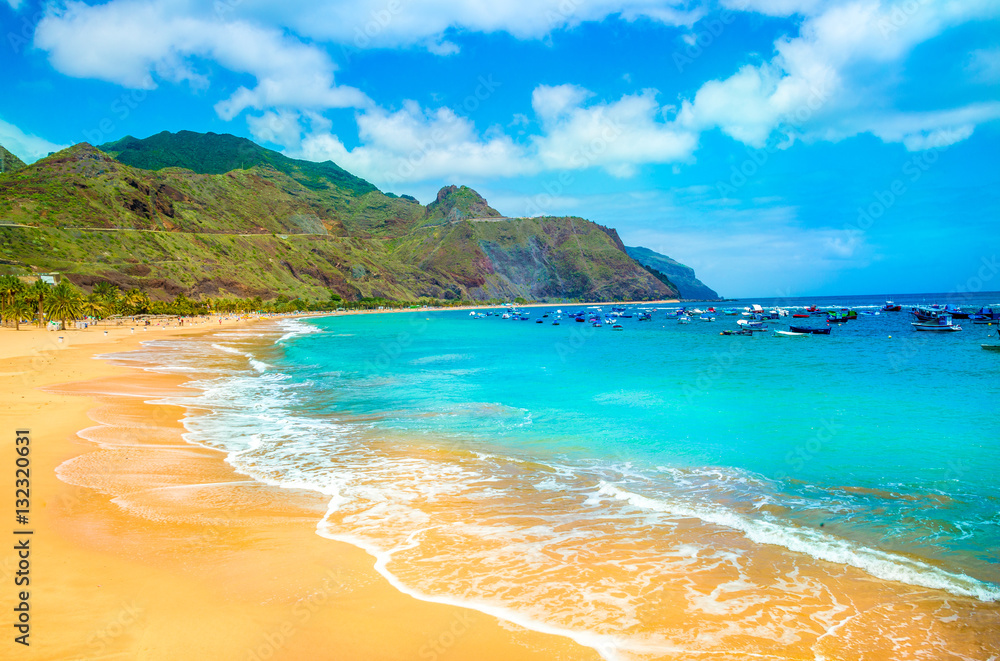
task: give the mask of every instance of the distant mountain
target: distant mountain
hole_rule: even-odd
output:
[[[307,188],[319,190],[331,185],[359,194],[378,190],[374,185],[349,173],[330,161],[319,163],[289,158],[279,153],[260,146],[247,139],[227,134],[201,133],[182,131],[175,133],[165,131],[144,139],[127,136],[117,141],[98,146],[100,150],[127,165],[148,170],[158,170],[169,167],[185,168],[200,174],[222,174],[239,169],[247,169],[256,166],[269,166],[289,176]]]
[[[316,164],[287,158],[237,137],[182,132],[159,134],[145,140],[127,138],[109,145],[116,158],[84,142],[0,177],[0,239],[4,252],[3,272],[58,271],[85,289],[103,280],[148,291],[151,297],[238,295],[271,298],[279,294],[326,298],[331,291],[351,301],[364,297],[410,300],[421,298],[486,300],[490,298],[651,300],[677,297],[677,290],[653,276],[625,253],[616,232],[580,218],[504,218],[470,187],[443,187],[434,202],[425,207],[412,197],[387,195],[332,163]],[[228,169],[236,157],[243,158],[242,167]]]
[[[15,155],[2,146],[0,146],[0,173],[16,170],[25,167],[25,163],[22,161]]]
[[[693,269],[671,258],[644,247],[626,247],[625,251],[634,259],[641,264],[665,275],[678,289],[682,298],[693,300],[715,300],[721,298],[715,291],[703,283],[696,277]]]

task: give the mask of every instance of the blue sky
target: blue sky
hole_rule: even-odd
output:
[[[366,0],[320,3],[303,0],[113,0],[103,3],[0,0],[4,42],[0,50],[0,143],[29,162],[66,145],[185,129],[239,134],[294,157],[333,161],[384,189],[430,202],[443,184],[470,184],[506,216],[577,215],[617,228],[625,244],[651,247],[693,267],[705,282],[730,297],[982,290],[1000,290],[1000,4],[995,0],[539,0]]]

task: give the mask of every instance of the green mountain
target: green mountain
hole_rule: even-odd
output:
[[[300,296],[326,299],[331,291],[350,301],[365,297],[413,300],[423,297],[443,299],[626,299],[649,300],[677,297],[677,291],[654,277],[625,253],[616,232],[579,218],[505,219],[471,188],[450,186],[442,189],[433,203],[425,207],[412,198],[387,195],[331,163],[317,164],[289,159],[234,136],[160,133],[146,140],[124,139],[108,146],[116,158],[84,142],[0,177],[0,270],[6,272],[57,271],[85,289],[103,280],[146,290],[154,299],[178,295]],[[238,153],[258,158],[222,172]]]
[[[99,145],[99,149],[126,165],[149,170],[158,170],[169,167],[185,168],[200,174],[222,174],[239,169],[247,169],[256,166],[268,166],[286,174],[307,188],[319,190],[332,185],[359,194],[377,190],[374,185],[349,173],[330,161],[319,163],[289,158],[277,152],[262,147],[246,139],[227,134],[201,133],[182,131],[175,133],[165,131],[142,140],[127,136],[117,141]]]
[[[16,156],[1,145],[0,146],[0,173],[14,170],[25,167],[25,163]]]
[[[682,298],[693,300],[714,300],[722,298],[715,291],[703,283],[696,277],[693,269],[676,261],[669,257],[643,247],[625,247],[624,250],[635,260],[644,266],[665,276],[679,291]]]

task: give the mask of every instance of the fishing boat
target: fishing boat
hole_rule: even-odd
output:
[[[651,314],[647,312],[640,312],[637,318],[638,321],[650,321],[651,319]]]
[[[811,316],[808,314],[804,314],[798,313],[800,314],[793,314],[792,317],[795,318],[808,318]]]
[[[887,300],[885,305],[883,306],[881,310],[886,312],[891,311],[896,312],[901,311],[901,305],[895,304],[892,300]]]
[[[623,326],[620,324],[615,324],[612,326],[612,330],[616,331],[620,331],[623,330]]]
[[[813,334],[823,334],[828,335],[832,332],[830,327],[822,327],[818,328],[812,327],[790,326],[789,330],[794,333]]]
[[[705,322],[714,322],[716,317],[712,316],[703,315],[699,317],[699,320]]]
[[[753,331],[748,329],[741,329],[739,330],[724,330],[720,332],[720,335],[724,335],[728,336],[732,335],[751,336],[753,335]]]
[[[685,324],[689,323],[690,319],[689,317],[685,316],[679,316],[678,319],[678,323],[681,324]]]
[[[540,324],[544,323],[542,318],[538,318],[535,323]]]
[[[790,331],[776,330],[774,335],[777,337],[805,337],[811,335],[811,333],[807,333]]]
[[[970,319],[970,313],[962,311],[960,307],[951,304],[947,304],[944,309],[944,313],[950,315],[954,319]]]
[[[982,344],[981,345],[982,349],[989,351],[1000,352],[1000,345]]]
[[[931,321],[936,320],[941,313],[941,310],[936,306],[925,307],[923,306],[912,307],[910,311],[919,321]]]
[[[952,318],[947,315],[939,315],[934,323],[911,323],[915,331],[955,332],[963,330],[961,326],[952,323]]]
[[[1000,323],[1000,311],[996,311],[992,308],[988,307],[982,307],[976,312],[972,316],[973,323],[978,324],[985,324]]]

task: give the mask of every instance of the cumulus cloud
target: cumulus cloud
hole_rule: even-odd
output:
[[[26,133],[13,124],[0,119],[0,144],[28,164],[46,156],[51,152],[61,151],[70,145],[59,145],[34,135]]]
[[[773,59],[757,65],[745,65],[729,78],[705,82],[692,100],[683,102],[677,123],[699,132],[715,127],[739,141],[759,148],[775,132],[808,140],[838,140],[869,132],[888,142],[901,142],[909,149],[918,149],[949,136],[969,136],[976,123],[996,118],[992,108],[973,105],[929,113],[900,113],[886,107],[893,96],[891,77],[884,74],[886,66],[902,63],[915,46],[958,24],[975,19],[1000,15],[1000,6],[989,0],[970,0],[960,3],[936,1],[882,3],[875,0],[858,0],[823,6],[803,0],[735,0],[734,6],[775,14],[801,12],[810,15],[802,23],[797,37],[777,40]]]
[[[555,87],[538,86],[532,96],[532,104],[545,132],[533,140],[539,160],[550,169],[580,169],[599,166],[615,176],[626,177],[634,174],[638,165],[649,163],[668,163],[689,159],[696,146],[698,137],[693,133],[676,127],[674,123],[663,119],[667,111],[656,102],[656,90],[645,90],[638,94],[623,96],[619,101],[582,104],[592,93],[576,86],[562,85]]]
[[[214,107],[222,119],[231,119],[247,108],[263,109],[276,107],[317,108],[362,107],[371,104],[367,96],[355,88],[335,85],[334,77],[335,65],[324,50],[285,35],[278,29],[261,27],[244,22],[224,22],[187,13],[181,5],[164,0],[149,2],[118,0],[103,5],[89,6],[80,2],[71,2],[61,9],[51,8],[35,30],[35,46],[48,52],[51,64],[59,71],[70,76],[93,78],[139,89],[154,89],[158,80],[189,83],[201,89],[211,84],[208,77],[197,69],[200,61],[212,61],[234,72],[251,74],[258,83],[252,88],[242,87]]]
[[[375,108],[358,114],[357,121],[361,145],[348,150],[338,137],[328,132],[314,132],[304,138],[293,155],[311,160],[333,160],[350,171],[381,185],[387,185],[438,178],[509,176],[534,173],[539,169],[523,148],[497,130],[486,136],[480,136],[471,121],[446,108],[425,111],[414,101],[406,101],[400,110],[393,112]]]
[[[509,0],[502,2],[485,3],[478,0],[454,0],[447,2],[435,0],[358,0],[354,2],[318,3],[311,0],[243,0],[238,11],[272,22],[284,21],[285,26],[311,38],[331,41],[356,48],[420,45],[434,47],[441,35],[450,29],[488,33],[506,32],[518,38],[541,38],[556,30],[575,26],[587,21],[599,21],[616,14],[627,20],[647,19],[669,25],[691,25],[705,13],[703,9],[683,0]]]

